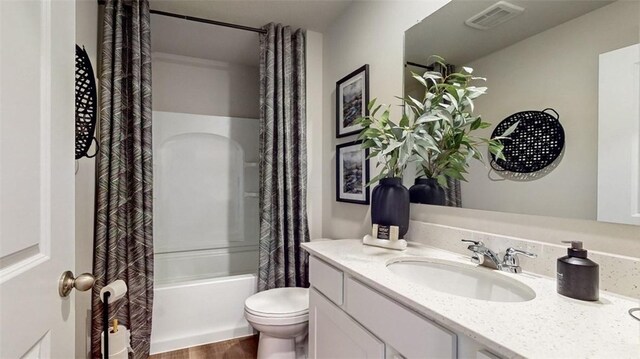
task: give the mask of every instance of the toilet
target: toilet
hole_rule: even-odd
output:
[[[260,332],[257,359],[301,359],[306,357],[306,350],[309,310],[309,289],[296,287],[272,289],[254,294],[245,301],[245,317],[252,327]]]

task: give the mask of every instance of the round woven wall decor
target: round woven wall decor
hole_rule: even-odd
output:
[[[76,125],[75,146],[75,160],[85,156],[89,158],[94,157],[98,152],[97,141],[94,136],[94,132],[96,124],[96,102],[96,84],[94,74],[89,57],[84,49],[76,45],[75,92],[75,108]],[[91,155],[87,153],[91,145],[92,141],[96,141],[96,152]]]
[[[564,130],[559,121],[559,114],[550,107],[541,111],[522,111],[509,116],[497,125],[492,134],[492,138],[503,134],[510,127],[518,121],[518,127],[509,135],[509,139],[502,140],[505,160],[498,159],[492,154],[491,166],[497,171],[509,171],[519,173],[530,173],[539,171],[552,164],[560,155],[564,147],[565,139]]]

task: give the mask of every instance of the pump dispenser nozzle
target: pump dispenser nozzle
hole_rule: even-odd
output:
[[[563,243],[569,244],[572,246],[568,248],[567,249],[567,255],[571,257],[583,258],[587,258],[587,250],[583,249],[583,242],[579,241],[560,241]]]
[[[561,243],[570,244],[572,249],[583,249],[583,242],[581,241],[561,241]]]

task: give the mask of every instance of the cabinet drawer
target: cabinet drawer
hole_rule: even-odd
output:
[[[343,305],[343,272],[324,262],[312,256],[309,260],[309,265],[310,271],[309,276],[310,284],[332,301],[338,305]]]
[[[456,358],[457,338],[455,334],[443,328],[351,278],[347,278],[345,287],[346,305],[346,312],[383,341],[394,348],[405,358]]]

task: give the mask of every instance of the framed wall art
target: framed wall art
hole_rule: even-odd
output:
[[[370,193],[369,189],[366,185],[370,179],[370,166],[368,158],[369,150],[361,148],[362,141],[356,141],[337,145],[336,148],[336,201],[343,202],[362,204],[366,205],[370,204]]]
[[[369,101],[369,65],[367,64],[354,71],[340,80],[336,84],[336,137],[340,138],[358,133],[363,127],[357,124],[355,119],[368,115],[367,105]]]

